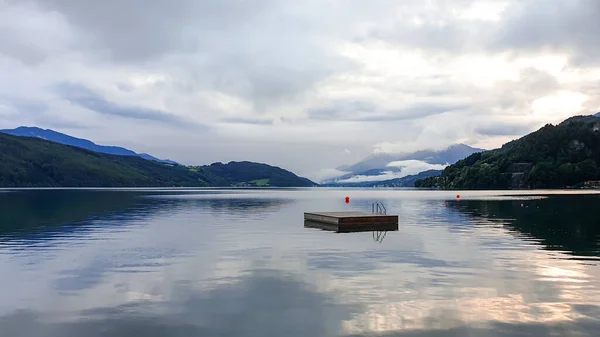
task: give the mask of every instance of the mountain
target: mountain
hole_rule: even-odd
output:
[[[484,151],[483,149],[474,148],[464,144],[456,144],[442,150],[422,150],[410,153],[396,154],[380,153],[372,155],[355,164],[344,167],[343,171],[356,174],[373,169],[378,169],[385,168],[387,164],[394,161],[417,160],[432,164],[444,165],[454,163],[474,153]]]
[[[24,137],[37,137],[61,144],[73,146],[96,152],[115,155],[128,156],[137,156],[149,160],[172,164],[179,164],[170,160],[162,160],[145,153],[139,154],[133,151],[121,147],[111,146],[106,146],[98,145],[88,140],[74,137],[48,129],[43,129],[35,127],[28,127],[22,126],[14,129],[10,129],[0,130],[1,133]]]
[[[442,150],[423,150],[411,153],[396,154],[380,153],[372,155],[355,164],[336,168],[349,173],[335,178],[323,181],[322,184],[330,186],[346,186],[350,185],[355,186],[358,182],[362,186],[380,186],[385,181],[390,186],[395,186],[400,183],[404,187],[412,187],[413,180],[410,179],[398,181],[395,180],[416,176],[419,172],[441,171],[446,165],[451,164],[472,154],[472,153],[484,151],[483,149],[474,148],[464,144],[456,144]],[[391,162],[396,162],[397,166],[388,166]],[[424,176],[419,178],[428,178]]]
[[[213,186],[218,187],[247,186],[307,187],[316,185],[311,181],[280,168],[258,163],[246,162],[217,163],[210,165],[189,167],[147,160],[136,156],[110,155],[52,142],[38,137],[21,137],[0,133],[0,187],[134,187]]]
[[[199,171],[210,172],[210,173],[226,180],[232,185],[243,186],[266,186],[289,187],[310,187],[318,185],[306,178],[300,177],[290,172],[277,167],[274,167],[266,164],[243,161],[241,162],[230,162],[226,164],[220,163],[214,163],[208,166],[197,167]]]
[[[416,182],[417,187],[436,187],[458,189],[497,189],[520,188],[562,188],[572,186],[584,186],[587,181],[600,179],[600,170],[597,165],[600,161],[600,118],[593,116],[574,116],[557,125],[548,124],[537,131],[506,144],[499,149],[474,154],[446,168],[440,177],[430,178]]]
[[[428,170],[415,175],[410,175],[400,178],[391,179],[387,180],[375,181],[351,182],[338,182],[326,184],[322,184],[319,186],[328,187],[414,187],[417,180],[421,180],[432,177],[439,176],[442,172],[442,170]]]

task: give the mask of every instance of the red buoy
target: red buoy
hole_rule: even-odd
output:
[[[349,203],[350,199],[347,195],[345,198],[345,202],[348,203]]]
[[[461,196],[459,195],[461,194],[457,194],[456,197],[458,199],[460,199]]]

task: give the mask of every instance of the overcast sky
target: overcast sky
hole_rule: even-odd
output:
[[[171,0],[0,0],[0,129],[26,125],[52,129],[108,145],[118,145],[188,164],[205,164],[217,161],[244,160],[267,162],[318,180],[338,165],[355,162],[375,151],[395,152],[461,143],[490,149],[542,126],[578,114],[591,114],[599,111],[600,92],[600,0],[471,1],[467,0],[333,0]]]

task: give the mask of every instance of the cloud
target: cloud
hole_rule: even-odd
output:
[[[317,172],[311,176],[311,179],[317,182],[323,182],[333,178],[339,177],[349,173],[345,171],[337,169],[322,169]]]
[[[308,114],[311,118],[319,120],[330,120],[347,121],[370,122],[395,121],[400,121],[420,118],[468,108],[470,106],[465,104],[429,102],[414,104],[404,107],[392,109],[385,109],[378,106],[373,102],[349,100],[351,101],[343,101],[333,102],[330,106],[308,110]]]
[[[226,1],[211,0],[205,1],[181,0],[175,5],[163,2],[149,3],[141,0],[86,2],[68,2],[57,0],[29,0],[37,6],[59,14],[69,25],[77,38],[76,48],[85,53],[94,53],[95,57],[106,61],[133,67],[145,63],[171,68],[183,85],[197,89],[208,88],[249,99],[258,104],[265,104],[264,100],[290,98],[307,90],[316,82],[350,65],[343,57],[328,48],[328,35],[337,33],[329,30],[319,30],[325,26],[331,28],[332,24],[301,13],[294,13],[295,3],[286,1],[259,0],[249,3],[240,0]],[[326,39],[319,38],[324,33]]]
[[[267,119],[257,119],[259,118],[254,119],[250,118],[235,117],[231,118],[227,118],[223,119],[224,122],[234,124],[242,124],[261,125],[272,125],[274,121]]]
[[[357,161],[376,151],[397,152],[443,147],[460,142],[490,149],[550,122],[555,123],[570,116],[596,112],[600,106],[599,63],[600,50],[591,33],[598,24],[599,4],[593,0],[519,0],[343,1],[318,1],[264,0],[253,1],[183,0],[172,3],[136,0],[106,1],[25,0],[0,2],[0,128],[31,125],[55,129],[101,143],[128,146],[138,151],[191,164],[242,159],[269,162],[309,176]]]
[[[414,160],[404,160],[402,161],[397,161],[391,162],[386,165],[390,170],[382,172],[382,174],[374,176],[370,175],[356,175],[349,178],[338,180],[337,183],[353,183],[377,181],[382,181],[401,178],[411,175],[415,175],[428,170],[442,170],[448,165],[430,164],[424,161]],[[400,171],[390,169],[392,168],[400,168]]]
[[[10,106],[17,111],[24,111],[36,114],[44,113],[48,108],[48,104],[44,102],[31,99],[27,99],[15,97],[0,97],[0,101],[6,102],[6,104]]]
[[[367,113],[372,113],[380,108],[375,103],[370,101],[350,100],[340,100],[331,102],[326,106],[322,106],[317,108],[308,110],[308,114],[311,118],[324,120],[353,118],[354,114]]]
[[[417,174],[424,171],[431,170],[442,170],[450,164],[443,165],[437,164],[430,164],[426,162],[417,160],[404,160],[391,162],[386,167],[394,167],[401,168],[401,173],[406,175],[410,175]]]
[[[194,21],[195,14],[204,13],[203,17],[199,17],[199,22],[206,22],[205,18],[214,15],[222,15],[223,6],[219,8],[211,8],[192,1],[181,1],[174,5],[164,2],[154,2],[150,3],[140,0],[87,2],[51,0],[35,1],[30,2],[46,11],[59,13],[74,30],[81,40],[85,39],[90,41],[78,43],[80,48],[86,47],[95,49],[106,50],[113,59],[117,61],[139,62],[162,56],[168,53],[194,47],[193,41],[184,33],[186,25]],[[216,5],[216,1],[208,3]],[[232,18],[228,14],[225,18]]]
[[[102,114],[111,115],[126,118],[146,120],[175,124],[180,126],[184,126],[190,122],[175,115],[161,111],[149,108],[129,106],[123,106],[107,100],[95,92],[81,84],[63,83],[56,88],[60,97],[71,103]]]
[[[364,117],[361,121],[398,121],[421,118],[445,113],[468,108],[468,105],[462,104],[450,104],[428,103],[416,104],[405,108],[401,108],[397,110],[389,111],[387,113],[380,115]]]
[[[514,124],[498,123],[499,124],[494,124],[477,128],[474,131],[481,135],[492,136],[517,136],[529,133],[533,131],[532,127],[529,125],[524,125],[513,123]]]
[[[576,64],[590,64],[598,65],[598,59],[600,55],[600,49],[592,32],[600,29],[600,2],[593,0],[559,1],[531,0],[520,2],[513,2],[508,9],[502,26],[492,43],[492,47],[515,50],[519,52],[538,53],[543,50],[557,51],[569,54]]]

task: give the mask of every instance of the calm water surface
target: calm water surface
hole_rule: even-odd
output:
[[[459,203],[452,192],[396,190],[174,190],[25,190],[0,192],[0,337],[129,336],[461,336],[600,336],[600,195],[576,195],[544,190],[539,197],[516,192],[463,192]],[[303,226],[303,211],[369,210],[374,200],[383,200],[389,212],[400,216],[400,230],[377,236],[370,232],[339,234]],[[344,195],[352,197],[349,205],[344,204]]]

